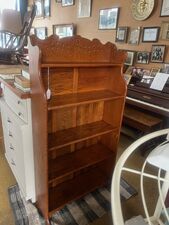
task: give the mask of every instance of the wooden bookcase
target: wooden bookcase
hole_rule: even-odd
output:
[[[67,203],[82,196],[107,182],[112,175],[113,168],[114,166],[122,119],[126,92],[126,84],[122,75],[123,64],[126,56],[124,52],[116,49],[115,45],[110,43],[102,44],[96,39],[91,41],[79,36],[59,39],[54,35],[43,41],[32,36],[29,45],[30,64],[29,69],[31,77],[31,89],[34,151],[36,192],[37,206],[40,210],[47,221],[53,212],[62,207]],[[48,81],[52,93],[50,101],[46,99],[46,93],[48,86]],[[49,70],[49,80],[48,77],[48,68]]]

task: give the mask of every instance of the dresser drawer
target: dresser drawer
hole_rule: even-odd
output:
[[[21,99],[17,96],[9,89],[5,87],[3,91],[4,95],[4,98],[9,107],[11,108],[14,113],[26,122],[28,121],[27,108],[27,101],[23,99]]]
[[[23,160],[21,161],[20,161],[16,158],[14,154],[9,154],[7,151],[5,155],[6,156],[8,163],[18,183],[21,190],[25,197],[26,195],[26,185],[25,176],[25,172],[23,164]]]

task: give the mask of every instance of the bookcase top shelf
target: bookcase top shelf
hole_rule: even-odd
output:
[[[53,63],[55,64],[49,63],[44,63],[46,64],[41,64],[41,68],[54,68],[58,67],[62,68],[63,66],[63,68],[67,67],[74,68],[89,67],[110,67],[121,66],[121,64],[119,63],[65,63],[67,64],[63,63]]]

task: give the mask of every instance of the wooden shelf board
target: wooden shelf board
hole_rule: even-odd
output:
[[[87,104],[91,103],[96,102],[115,99],[122,98],[125,96],[120,96],[108,90],[102,90],[100,91],[96,91],[86,92],[76,93],[61,95],[52,96],[52,97],[48,102],[48,110],[52,110],[65,107],[70,107],[70,106]]]
[[[93,168],[87,172],[82,174],[77,175],[76,177],[72,179],[67,182],[62,183],[53,188],[49,188],[49,213],[51,216],[53,212],[62,207],[69,202],[73,200],[77,199],[86,194],[94,190],[98,187],[103,185],[107,183],[109,177],[105,174],[98,168]]]
[[[65,176],[67,176],[84,168],[86,168],[92,165],[94,165],[106,159],[111,157],[115,157],[113,152],[111,151],[106,147],[100,143],[81,150],[78,150],[72,153],[61,156],[49,161],[49,183],[53,183],[52,182]]]
[[[120,66],[123,64],[117,63],[105,63],[107,62],[103,63],[105,62],[101,63],[94,63],[88,62],[90,63],[46,63],[41,64],[41,68],[46,68],[51,67],[49,68],[64,67],[62,68],[69,67],[75,68],[82,67],[111,67]]]
[[[53,150],[81,141],[91,138],[96,137],[103,134],[109,133],[114,130],[116,129],[111,126],[111,125],[106,123],[103,121],[100,121],[96,122],[79,126],[63,130],[58,131],[54,133],[50,133],[48,136],[48,146],[49,150]]]

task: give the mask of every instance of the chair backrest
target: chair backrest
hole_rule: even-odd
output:
[[[23,24],[24,25],[20,25],[21,23],[21,17],[20,13],[14,10],[4,10],[4,19],[2,28],[1,37],[2,37],[4,42],[1,48],[1,51],[6,52],[18,52],[22,50],[26,44],[27,42],[27,37],[29,36],[31,27],[36,14],[36,6],[37,5],[33,4],[30,11],[26,12],[24,17]],[[19,25],[16,30],[16,23],[20,24]],[[12,27],[13,25],[13,29],[12,31]],[[5,31],[2,30],[7,30]],[[7,16],[8,14],[8,18]]]
[[[33,4],[30,11],[26,12],[24,17],[22,31],[21,29],[20,35],[20,39],[19,37],[18,43],[17,50],[20,50],[25,45],[27,41],[27,37],[29,36],[31,27],[32,27],[32,24],[36,14],[36,6],[37,5]]]

